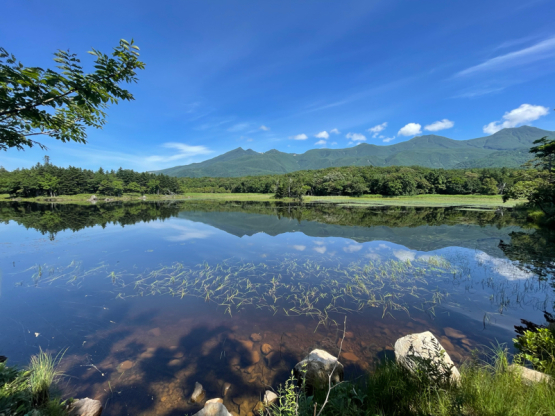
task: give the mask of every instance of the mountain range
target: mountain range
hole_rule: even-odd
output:
[[[518,167],[531,158],[529,150],[534,140],[544,137],[555,138],[555,133],[530,126],[524,126],[516,128],[507,128],[489,136],[467,140],[454,140],[446,137],[434,135],[422,135],[401,143],[381,146],[363,143],[353,147],[342,149],[313,149],[301,154],[279,152],[275,149],[262,153],[249,149],[238,148],[203,162],[169,168],[155,172],[177,177],[233,177],[291,173],[300,170],[313,170],[331,167],[350,166],[420,166],[433,168],[462,169],[489,167]]]

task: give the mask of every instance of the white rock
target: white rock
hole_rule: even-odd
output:
[[[203,408],[192,416],[232,416],[227,409],[223,404],[218,402],[214,403],[214,402],[209,403],[207,402]]]
[[[523,383],[530,384],[544,382],[550,382],[552,378],[548,375],[544,373],[524,367],[516,364],[509,365],[509,371],[513,371],[517,372],[521,376]]]
[[[219,398],[215,398],[213,399],[207,400],[205,405],[206,407],[206,404],[215,403],[222,403],[223,405],[223,399]]]
[[[264,405],[268,406],[272,404],[278,399],[278,395],[272,391],[268,390],[267,390],[264,395],[264,401],[263,399]]]
[[[190,402],[194,403],[198,403],[202,401],[203,400],[205,395],[205,391],[200,383],[196,382],[195,387],[190,399]]]
[[[329,381],[329,375],[332,374],[331,380],[332,385],[343,380],[344,372],[344,366],[338,361],[336,357],[323,350],[316,349],[311,352],[300,362],[295,365],[294,370],[296,376],[299,380],[302,379],[303,371],[306,371],[306,383],[307,387],[320,389],[327,388]]]
[[[441,382],[446,381],[445,377],[449,376],[452,383],[458,383],[460,379],[460,374],[450,357],[434,335],[431,332],[427,331],[422,333],[408,335],[397,340],[395,344],[395,354],[397,362],[414,372],[418,369],[428,372],[429,376]]]
[[[103,408],[100,401],[87,398],[76,400],[70,404],[68,412],[68,416],[101,416]]]

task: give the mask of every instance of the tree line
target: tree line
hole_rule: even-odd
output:
[[[368,194],[391,196],[406,196],[422,194],[448,194],[453,195],[476,194],[493,195],[502,194],[522,176],[522,169],[494,168],[459,170],[436,169],[421,167],[368,167],[348,166],[295,172],[287,174],[230,178],[226,177],[220,178],[180,178],[183,192],[206,192],[255,193],[274,193],[277,198],[290,197],[294,198],[304,195],[323,196],[334,195],[357,196]]]
[[[129,169],[122,169],[106,171],[101,168],[95,171],[74,167],[58,167],[50,163],[47,156],[43,164],[39,163],[29,169],[17,169],[11,172],[0,167],[0,193],[8,194],[13,197],[28,197],[47,196],[52,197],[62,195],[91,194],[98,194],[110,196],[120,196],[124,193],[151,194],[174,194],[180,192],[179,179],[165,175],[144,172],[140,173]]]

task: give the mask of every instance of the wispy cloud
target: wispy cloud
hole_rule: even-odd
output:
[[[336,128],[330,130],[330,134],[340,134],[340,131]]]
[[[269,131],[270,129],[270,128],[264,125],[261,125],[259,129],[265,131]]]
[[[451,128],[454,126],[454,122],[447,119],[443,119],[443,120],[435,122],[425,126],[423,130],[432,131],[434,132]]]
[[[454,76],[458,77],[472,75],[488,71],[497,71],[525,65],[542,60],[555,57],[555,37],[551,37],[540,42],[532,46],[513,52],[490,59],[480,64],[471,67],[459,72]]]
[[[499,92],[505,89],[505,87],[499,87],[493,88],[489,87],[485,87],[483,88],[474,88],[458,95],[454,96],[454,98],[473,98],[494,93]]]
[[[371,137],[375,138],[377,137],[379,133],[383,131],[387,126],[387,124],[389,123],[385,122],[381,124],[380,124],[368,129],[367,131],[372,133],[374,135]]]
[[[413,136],[422,133],[421,129],[421,125],[417,123],[408,123],[408,124],[401,128],[398,133],[399,136]]]
[[[177,150],[177,152],[171,155],[163,156],[156,155],[150,156],[145,158],[145,161],[150,163],[155,162],[167,162],[190,158],[195,156],[208,154],[213,152],[204,146],[192,146],[182,143],[173,142],[169,142],[162,145],[165,148]]]
[[[251,125],[248,123],[240,123],[236,124],[227,129],[227,131],[232,132],[237,132],[242,131],[248,128]]]
[[[511,128],[534,121],[549,113],[549,109],[543,106],[526,104],[522,104],[521,106],[511,111],[505,113],[503,116],[504,121],[501,122],[497,121],[492,122],[483,127],[484,133],[493,134],[505,128]]]
[[[384,137],[382,141],[386,143],[388,143],[395,139],[396,137],[397,136],[392,136],[394,137],[385,138]]]
[[[357,133],[351,133],[351,132],[346,135],[346,138],[351,140],[354,142],[359,142],[366,141],[366,137],[364,135]]]
[[[320,140],[316,142],[315,145],[325,145],[328,143],[324,140]]]
[[[297,140],[304,140],[308,139],[308,136],[305,134],[297,134],[299,135],[291,136],[290,135],[290,139]]]

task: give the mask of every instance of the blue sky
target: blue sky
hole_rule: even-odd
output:
[[[433,133],[456,139],[468,139],[490,134],[502,128],[528,124],[555,131],[555,30],[553,23],[555,4],[552,0],[532,0],[334,1],[214,1],[115,1],[3,0],[0,44],[28,66],[53,67],[52,54],[59,48],[78,53],[89,68],[93,58],[85,53],[93,47],[107,53],[123,38],[134,38],[147,65],[138,84],[128,86],[137,100],[110,107],[106,126],[101,130],[88,130],[88,144],[65,144],[44,138],[49,150],[8,151],[0,153],[0,164],[9,169],[33,165],[47,153],[55,165],[152,170],[201,161],[241,146],[262,152],[275,148],[281,151],[298,153],[315,148],[342,148],[363,143],[386,145],[410,139],[415,135]]]

